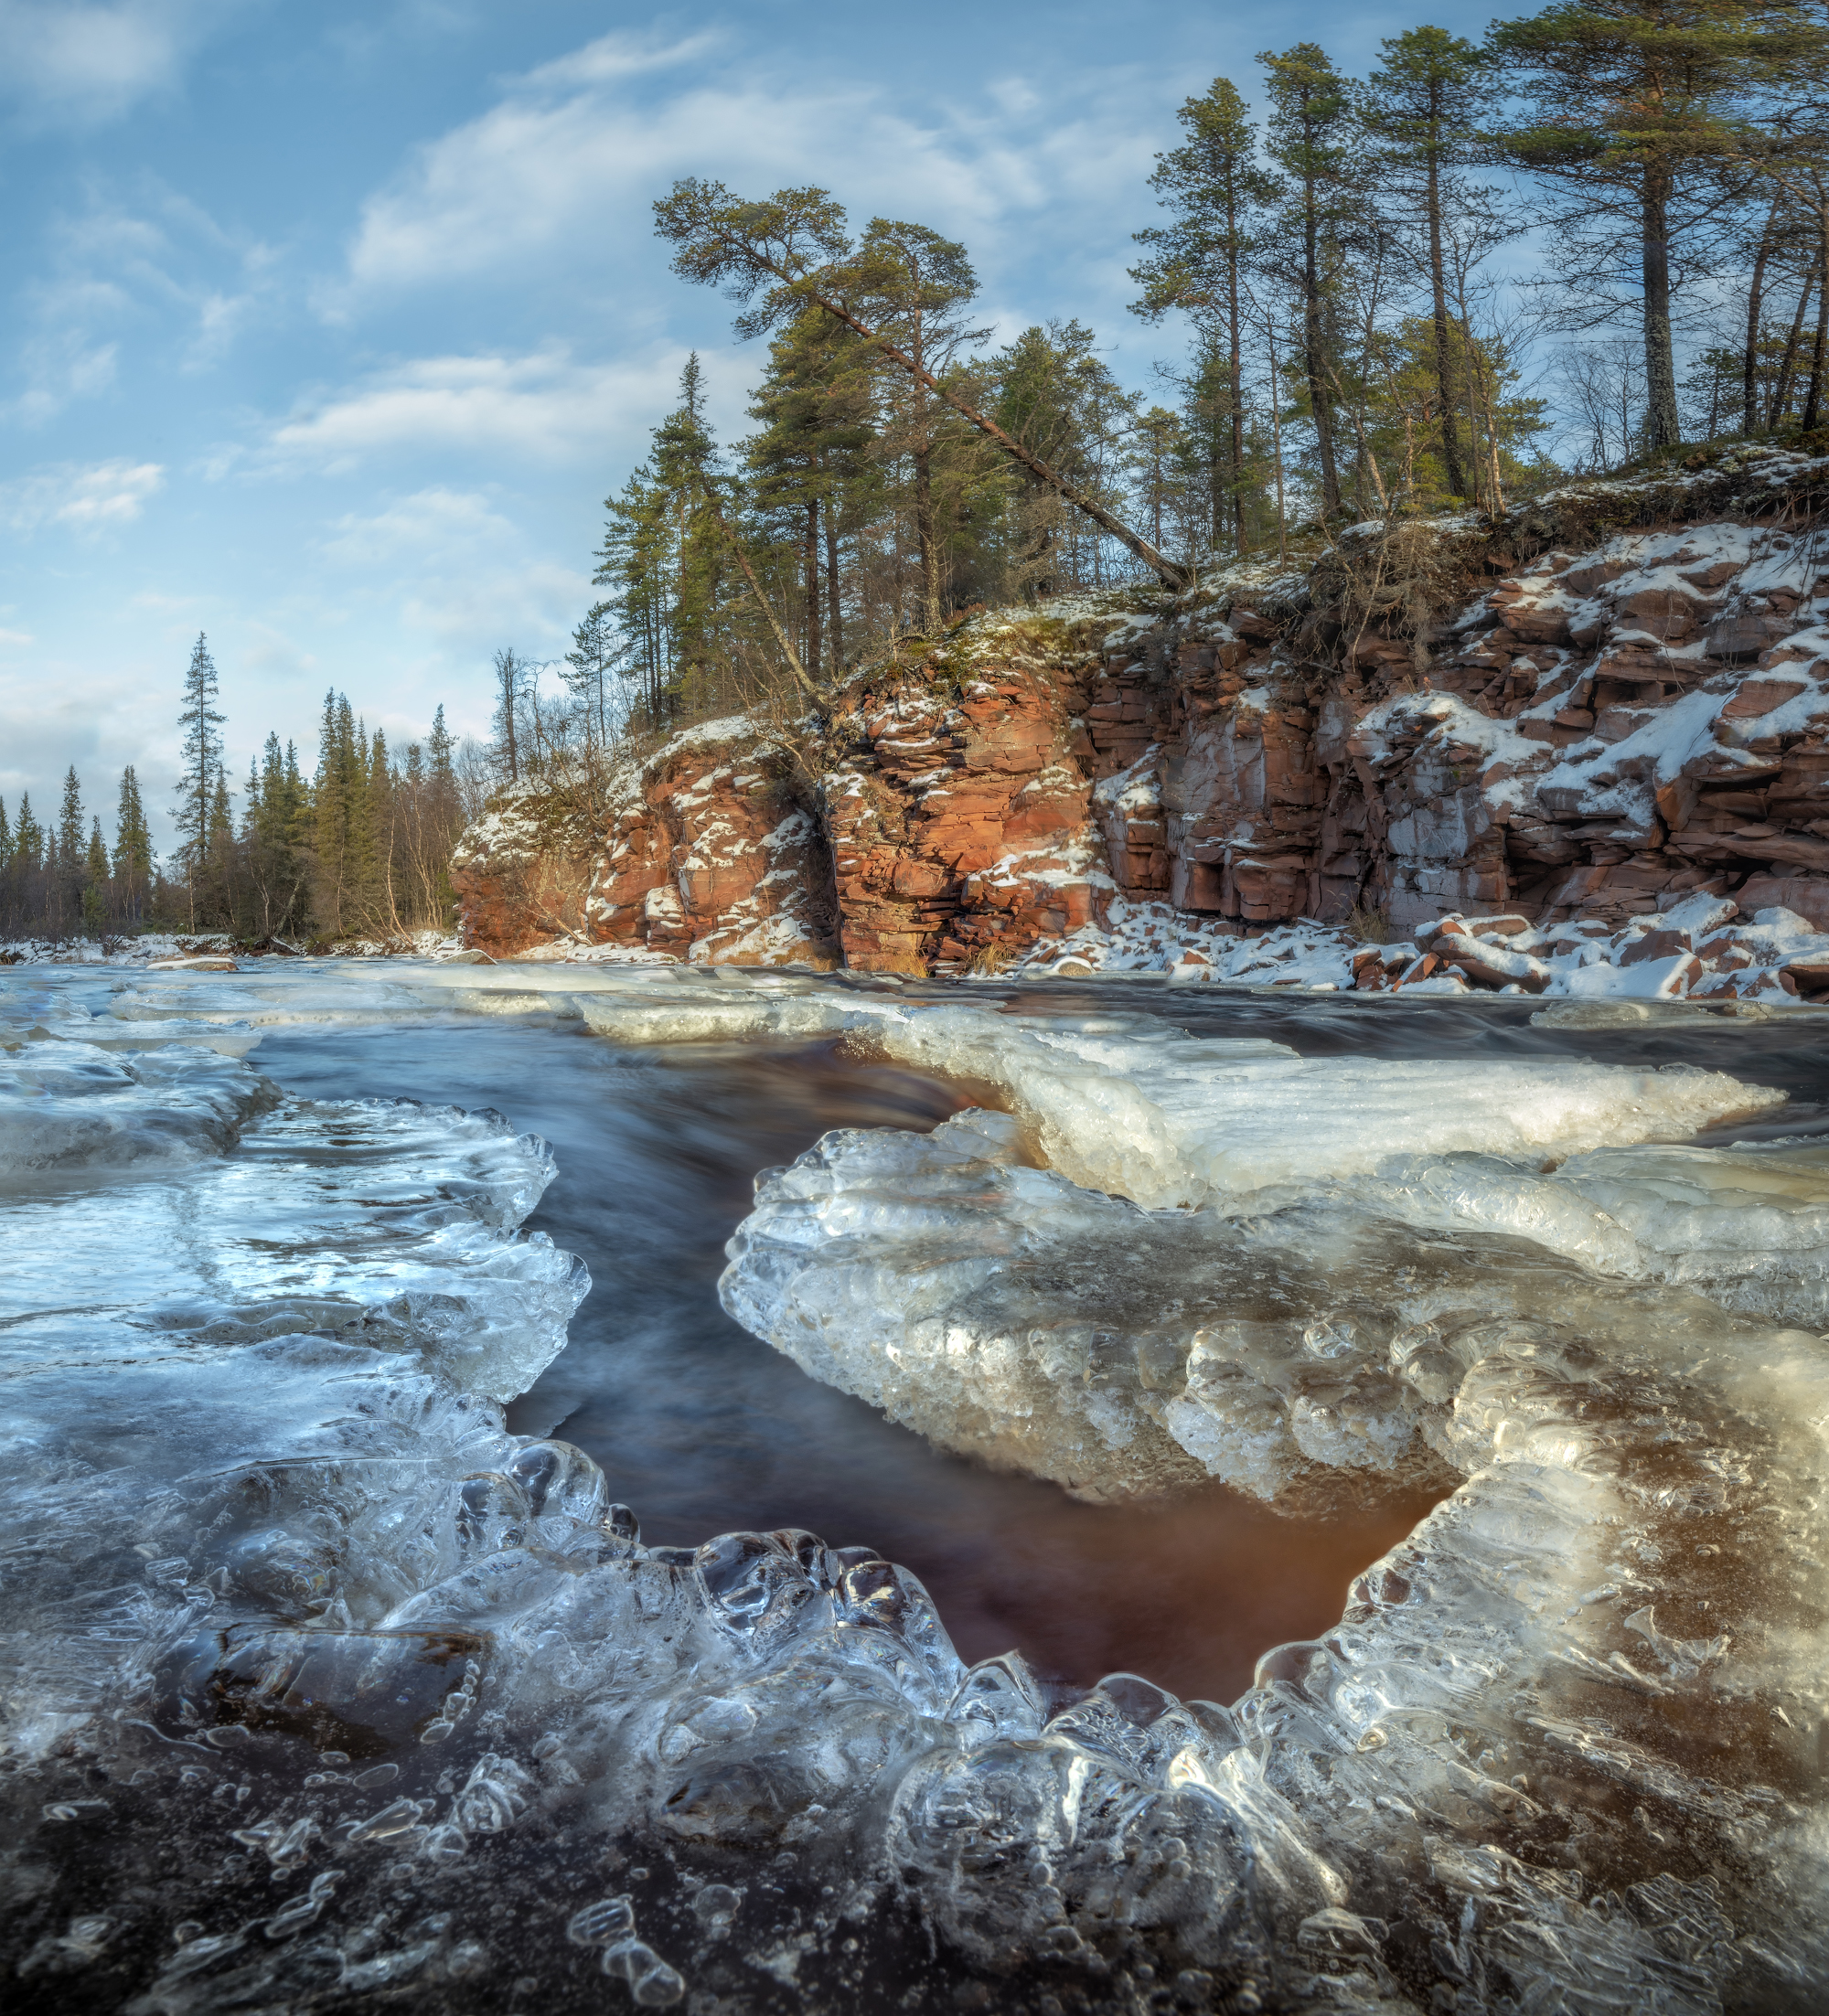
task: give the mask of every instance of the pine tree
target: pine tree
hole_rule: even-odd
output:
[[[1267,70],[1272,111],[1268,125],[1268,154],[1289,180],[1289,205],[1279,237],[1294,244],[1297,258],[1284,271],[1296,286],[1302,311],[1302,359],[1325,517],[1337,515],[1342,503],[1333,429],[1338,372],[1332,331],[1333,286],[1348,209],[1355,190],[1354,123],[1351,85],[1317,44],[1301,42],[1280,55],[1267,51],[1257,59]]]
[[[907,456],[913,472],[914,526],[922,580],[922,628],[937,636],[942,620],[943,571],[946,546],[936,511],[934,461],[943,441],[955,431],[955,412],[945,402],[961,350],[985,337],[989,330],[966,326],[965,311],[977,293],[977,280],[964,247],[917,223],[874,219],[860,242],[857,264],[859,283],[878,330],[891,336],[917,370],[882,373],[889,445]],[[829,447],[854,457],[869,436],[854,392],[858,364],[874,355],[840,328],[826,338],[827,379],[844,408],[827,421],[828,432],[839,432]],[[925,381],[931,377],[939,382],[937,395]]]
[[[196,928],[198,888],[209,863],[221,759],[220,727],[225,718],[217,709],[219,677],[203,634],[199,633],[186,677],[180,724],[185,730],[182,774],[173,815],[179,837],[178,859],[187,881],[190,926]]]
[[[1786,64],[1802,60],[1823,38],[1795,10],[1773,0],[1567,0],[1535,16],[1495,25],[1492,45],[1524,102],[1523,116],[1501,136],[1511,158],[1564,191],[1554,219],[1569,282],[1587,297],[1578,312],[1589,325],[1615,287],[1636,294],[1645,355],[1648,447],[1668,447],[1681,440],[1673,336],[1674,253],[1706,262],[1708,236],[1722,227],[1739,198],[1749,154],[1744,117],[1755,89]]]
[[[771,345],[770,368],[749,411],[763,429],[744,445],[745,459],[755,479],[752,501],[755,511],[770,522],[782,550],[794,556],[783,573],[798,579],[802,662],[817,675],[826,657],[829,617],[838,621],[838,597],[829,612],[821,577],[821,533],[834,534],[841,481],[856,472],[858,453],[868,440],[868,380],[865,363],[825,317],[814,314],[791,324]],[[933,553],[931,489],[917,497],[916,524],[925,528],[925,552]],[[915,449],[919,483],[927,484],[929,440]],[[932,571],[934,622],[937,625],[937,571]]]
[[[1412,228],[1413,256],[1428,281],[1436,375],[1438,429],[1446,491],[1453,498],[1471,495],[1458,420],[1466,400],[1454,370],[1445,236],[1450,205],[1470,200],[1455,181],[1455,170],[1473,158],[1480,138],[1478,129],[1494,97],[1490,59],[1472,45],[1438,27],[1422,27],[1380,42],[1385,66],[1370,74],[1360,101],[1361,121],[1377,144],[1381,194],[1387,208],[1403,214]],[[1481,191],[1489,205],[1495,192]]]
[[[1068,476],[1082,495],[1115,498],[1123,470],[1126,440],[1134,422],[1136,405],[1097,355],[1094,331],[1075,320],[1028,327],[993,360],[998,386],[995,411],[1001,427]],[[1031,594],[1052,593],[1067,585],[1105,585],[1103,542],[1089,536],[1085,516],[1064,508],[1054,492],[1035,485],[1015,500],[1015,517],[1025,530],[1021,567]]]
[[[1187,315],[1197,332],[1198,356],[1223,357],[1225,460],[1215,464],[1209,539],[1216,548],[1229,539],[1237,554],[1247,551],[1246,515],[1246,422],[1243,369],[1245,333],[1244,278],[1247,263],[1260,251],[1278,184],[1257,164],[1257,137],[1241,96],[1230,80],[1220,77],[1202,98],[1186,100],[1177,115],[1186,135],[1183,144],[1159,156],[1150,183],[1172,221],[1135,234],[1150,252],[1129,274],[1145,291],[1131,311],[1152,322],[1175,310]]]

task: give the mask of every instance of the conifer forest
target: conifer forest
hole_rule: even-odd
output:
[[[826,187],[744,192],[689,176],[654,204],[679,281],[719,290],[756,363],[745,433],[718,439],[696,355],[638,465],[613,484],[594,564],[597,593],[560,658],[497,650],[491,734],[459,744],[439,720],[401,751],[328,694],[315,761],[270,737],[243,776],[230,774],[204,641],[183,677],[184,775],[171,808],[177,845],[155,859],[134,767],[121,778],[110,832],[72,769],[58,807],[0,806],[0,929],[61,934],[180,925],[266,938],[376,935],[449,923],[442,860],[492,787],[538,775],[602,780],[604,765],[693,721],[761,705],[801,712],[850,670],[978,609],[1154,577],[1173,592],[1237,561],[1308,563],[1333,531],[1353,522],[1504,510],[1554,485],[1734,437],[1795,437],[1829,424],[1829,18],[1787,0],[1569,0],[1470,40],[1426,25],[1386,38],[1362,77],[1309,41],[1262,54],[1184,102],[1162,133],[1132,245],[1086,251],[1126,260],[1133,315],[1161,333],[1162,353],[1144,386],[1120,384],[1087,323],[1058,318],[1000,339],[986,322],[971,249],[918,220],[853,217]]]

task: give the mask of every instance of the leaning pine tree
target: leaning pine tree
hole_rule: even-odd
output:
[[[902,329],[872,322],[880,280],[879,261],[860,254],[846,229],[844,211],[823,188],[783,189],[762,202],[740,198],[719,183],[686,178],[655,206],[658,233],[677,248],[672,270],[687,280],[721,286],[730,298],[745,305],[735,325],[744,338],[765,335],[814,306],[850,331],[926,391],[946,403],[1044,488],[1052,490],[1130,550],[1177,594],[1191,586],[1191,575],[1125,524],[1105,505],[993,421],[909,352]]]

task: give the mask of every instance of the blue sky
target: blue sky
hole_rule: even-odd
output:
[[[703,354],[720,431],[736,434],[758,354],[732,342],[725,304],[673,280],[647,208],[681,174],[713,176],[745,192],[807,181],[829,186],[853,211],[917,219],[965,240],[981,275],[983,316],[1005,334],[1055,314],[1091,323],[1122,379],[1140,388],[1176,338],[1126,314],[1132,234],[1155,214],[1146,178],[1182,100],[1224,72],[1249,89],[1256,50],[1312,37],[1354,70],[1418,17],[1478,36],[1488,9],[1224,8],[1147,0],[1119,5],[934,4],[910,11],[754,0],[739,10],[390,0],[0,0],[0,168],[8,304],[0,401],[0,796],[47,809],[70,762],[106,824],[121,764],[133,760],[161,817],[176,770],[177,688],[196,633],[207,630],[221,676],[231,773],[273,728],[310,756],[324,689],[334,685],[393,740],[422,732],[441,700],[458,732],[486,728],[489,655],[502,644],[553,657],[588,603],[604,496],[622,486],[693,347]]]

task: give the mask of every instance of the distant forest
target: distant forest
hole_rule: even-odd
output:
[[[232,806],[203,642],[187,679],[178,848],[154,863],[133,772],[123,777],[112,844],[86,817],[73,771],[53,827],[22,805],[0,834],[0,932],[134,929],[154,919],[259,936],[385,934],[451,919],[444,865],[464,822],[496,787],[535,781],[599,805],[606,765],[697,719],[757,707],[791,730],[849,671],[906,640],[934,640],[972,609],[1153,579],[1176,592],[1239,560],[1300,566],[1344,523],[1504,507],[1554,483],[1731,438],[1829,438],[1829,15],[1790,0],[1575,0],[1493,27],[1483,45],[1425,26],[1385,39],[1367,76],[1348,76],[1313,42],[1257,57],[1257,121],[1240,83],[1223,77],[1181,107],[1149,180],[1159,209],[1131,251],[1132,313],[1182,340],[1145,394],[1118,384],[1090,326],[1066,318],[991,343],[968,250],[921,223],[876,218],[857,230],[828,191],[800,187],[757,199],[688,178],[654,207],[677,273],[734,302],[737,335],[766,346],[745,437],[716,441],[695,356],[642,461],[607,503],[594,603],[557,663],[498,650],[492,741],[455,750],[442,720],[402,754],[328,695],[314,774],[271,738]]]
[[[194,933],[229,932],[244,942],[305,944],[348,937],[395,938],[413,930],[451,928],[454,904],[446,870],[455,843],[487,784],[446,731],[442,706],[425,740],[396,752],[354,717],[347,696],[326,693],[315,773],[304,774],[294,747],[270,734],[233,805],[223,756],[218,674],[205,637],[198,635],[183,684],[184,772],[172,812],[180,837],[168,860],[155,856],[134,766],[120,778],[112,844],[98,815],[86,811],[77,770],[69,769],[55,817],[41,821],[25,794],[11,818],[0,800],[0,938],[102,939],[155,929]]]

